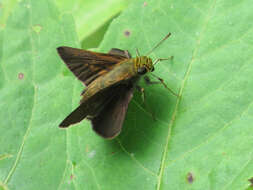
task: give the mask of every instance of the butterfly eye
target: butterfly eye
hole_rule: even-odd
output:
[[[139,69],[138,67],[138,71],[137,69],[138,74],[142,75],[146,73],[147,71],[148,70],[144,67],[140,67]]]

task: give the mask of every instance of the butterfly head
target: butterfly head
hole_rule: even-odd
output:
[[[137,72],[139,75],[143,75],[147,73],[148,72],[152,72],[154,71],[154,67],[152,59],[146,56],[139,56],[141,57],[136,57],[135,60],[137,71]]]

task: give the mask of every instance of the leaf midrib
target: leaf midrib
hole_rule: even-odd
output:
[[[183,92],[184,88],[189,77],[191,71],[192,65],[198,52],[199,46],[200,48],[200,43],[203,36],[205,30],[207,26],[210,19],[211,12],[214,10],[216,2],[216,0],[213,0],[213,2],[211,6],[205,19],[204,20],[203,26],[200,34],[198,40],[197,38],[196,44],[194,49],[193,54],[187,69],[185,75],[181,84],[181,87],[179,92],[179,96],[177,99],[174,111],[172,115],[172,117],[168,127],[168,134],[167,136],[165,145],[161,161],[160,169],[158,173],[158,179],[157,186],[157,190],[160,190],[161,188],[162,177],[163,177],[165,167],[165,163],[167,156],[169,141],[171,137],[171,133],[172,127],[175,121],[177,115],[178,109]]]

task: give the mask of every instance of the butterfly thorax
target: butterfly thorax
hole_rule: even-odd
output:
[[[140,74],[142,74],[140,75],[147,73],[145,72],[150,72],[154,71],[154,68],[152,59],[146,56],[138,56],[140,57],[133,58],[133,60],[135,67],[136,71]]]

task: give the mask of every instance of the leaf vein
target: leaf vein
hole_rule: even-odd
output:
[[[249,109],[250,106],[253,105],[253,101],[252,101],[247,108],[244,109],[239,115],[229,122],[224,124],[223,127],[222,127],[216,132],[200,144],[194,147],[186,152],[181,156],[178,158],[171,161],[170,160],[170,164],[177,162],[177,161],[182,159],[186,157],[186,156],[194,151],[198,150],[199,149],[208,143],[213,139],[216,137],[223,131],[230,126],[236,121],[240,119]],[[164,167],[166,168],[170,165],[168,164]]]
[[[212,5],[209,10],[206,18],[203,25],[203,28],[200,35],[198,40],[197,40],[195,48],[193,52],[192,58],[190,62],[186,71],[186,73],[182,82],[179,94],[179,96],[177,99],[177,100],[174,111],[172,115],[172,118],[169,124],[168,128],[168,132],[164,149],[161,161],[160,170],[159,170],[157,186],[157,190],[160,190],[161,188],[161,183],[165,167],[165,162],[166,160],[169,143],[169,141],[171,137],[171,133],[172,127],[174,123],[176,118],[179,105],[181,97],[183,93],[184,86],[186,85],[186,82],[190,74],[192,65],[194,61],[194,59],[198,51],[203,34],[205,30],[210,19],[211,13],[215,7],[216,1],[217,0],[214,0]]]
[[[145,171],[148,173],[149,173],[154,176],[157,177],[157,176],[154,172],[147,168],[135,158],[132,154],[127,151],[118,138],[117,139],[117,140],[120,146],[123,151],[124,152],[129,156],[130,156],[131,159]]]
[[[37,87],[34,82],[34,72],[35,58],[35,54],[32,53],[35,51],[33,38],[30,29],[30,38],[31,50],[31,54],[32,60],[31,58],[32,64],[32,78],[31,82],[33,86],[34,90],[34,94],[33,99],[32,109],[31,113],[30,118],[27,129],[24,136],[19,149],[17,155],[16,159],[10,171],[4,181],[5,184],[7,184],[11,177],[14,173],[21,158],[21,156],[23,152],[23,150],[25,143],[26,140],[32,127],[31,123],[32,123],[33,116],[35,107],[35,103],[36,97],[35,99],[37,92]],[[29,25],[31,28],[32,24],[32,19],[31,21],[32,15],[32,8],[28,9],[30,11],[29,14]],[[31,0],[30,0],[30,4],[31,4]],[[29,29],[28,30],[29,32]]]

